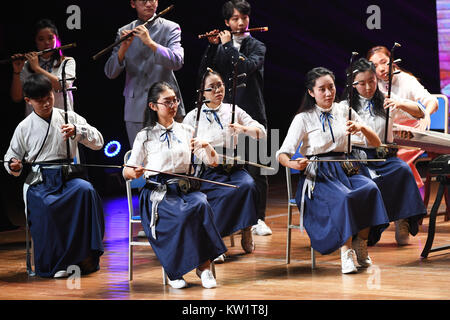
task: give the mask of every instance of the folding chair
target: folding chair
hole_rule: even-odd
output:
[[[290,253],[291,247],[291,233],[292,229],[300,229],[300,222],[298,225],[293,223],[292,214],[292,208],[297,206],[295,199],[295,196],[293,192],[292,183],[292,174],[299,174],[299,171],[286,167],[287,197],[288,195],[288,211],[287,234],[286,257],[286,264],[289,264],[291,255]],[[311,246],[311,267],[313,270],[316,266],[316,262],[315,251]],[[294,159],[302,157],[297,148],[297,151],[292,158]]]
[[[134,213],[133,198],[133,191],[143,187],[146,182],[142,175],[139,179],[126,180],[126,188],[128,205],[129,215],[129,230],[128,245],[129,251],[128,258],[128,277],[129,281],[133,280],[133,246],[150,246],[149,240],[143,241],[134,241],[133,236],[133,225],[141,224],[141,216]],[[163,285],[167,285],[167,280],[168,278],[163,267],[162,268],[163,281]],[[127,163],[128,159],[131,154],[131,150],[126,152],[124,159],[124,163]],[[214,262],[212,260],[211,265],[211,270],[214,276],[216,275]]]
[[[143,241],[134,241],[133,236],[133,226],[137,224],[140,225],[141,223],[141,218],[139,214],[134,214],[133,197],[133,191],[143,187],[146,182],[142,175],[139,179],[127,180],[126,183],[126,189],[128,205],[129,217],[129,226],[128,249],[129,247],[128,256],[128,277],[129,281],[133,280],[133,246],[150,246],[149,240]],[[167,284],[167,275],[162,267],[163,282],[163,286]],[[124,159],[124,163],[127,163],[128,159],[131,154],[131,150],[126,152]]]

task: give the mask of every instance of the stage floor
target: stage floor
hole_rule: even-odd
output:
[[[431,253],[427,259],[421,259],[420,254],[427,238],[428,218],[425,218],[416,237],[411,237],[410,244],[399,248],[394,239],[395,229],[393,224],[384,232],[380,241],[375,247],[369,247],[369,253],[374,263],[372,267],[360,270],[357,274],[345,275],[341,273],[339,252],[324,256],[317,254],[317,269],[311,270],[309,241],[306,233],[294,230],[292,236],[291,264],[286,264],[286,234],[287,212],[285,184],[284,179],[272,179],[270,183],[269,200],[266,221],[273,231],[272,236],[255,236],[256,251],[245,255],[240,245],[240,235],[235,235],[235,246],[229,248],[226,263],[216,264],[216,270],[218,287],[214,289],[204,289],[194,270],[184,276],[190,287],[183,289],[173,289],[169,286],[163,286],[161,267],[150,247],[135,248],[134,263],[134,280],[128,282],[128,210],[125,196],[104,198],[106,229],[104,242],[105,252],[101,260],[101,268],[98,272],[82,277],[78,283],[73,279],[47,279],[27,276],[25,261],[25,233],[23,228],[15,231],[0,233],[0,299],[5,300],[86,300],[145,299],[156,300],[367,300],[387,299],[392,300],[447,300],[450,296],[450,250]],[[437,230],[433,247],[450,244],[450,221],[444,222],[444,215],[438,215]],[[430,202],[434,201],[435,189],[434,185]],[[298,221],[298,211],[294,208],[294,218]],[[230,246],[230,237],[223,240]],[[442,203],[440,212],[445,210]]]

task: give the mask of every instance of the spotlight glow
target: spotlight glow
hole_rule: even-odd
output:
[[[117,141],[113,140],[115,141],[111,141],[105,146],[104,151],[104,152],[106,156],[111,158],[117,156],[119,153],[121,149],[121,144]]]

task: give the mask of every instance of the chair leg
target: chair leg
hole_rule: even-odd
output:
[[[214,261],[211,261],[210,265],[210,269],[213,274],[214,278],[216,278],[215,264]]]
[[[230,246],[233,247],[235,246],[234,235],[235,234],[231,234],[230,237]]]
[[[314,269],[316,268],[316,258],[314,249],[311,246],[311,268]]]
[[[131,281],[133,280],[133,246],[131,245],[129,245],[128,266],[128,280]]]
[[[168,278],[166,273],[163,267],[160,268],[162,268],[163,284],[165,286],[166,286],[168,281],[167,280]]]
[[[290,205],[288,205],[288,216],[287,229],[287,233],[286,252],[286,264],[290,264],[290,255],[291,237],[291,230],[290,226],[292,222],[292,210]]]

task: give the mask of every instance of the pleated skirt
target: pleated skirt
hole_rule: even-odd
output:
[[[226,247],[214,223],[213,213],[205,195],[198,191],[185,194],[179,191],[177,184],[167,184],[167,192],[164,198],[158,205],[158,219],[156,223],[156,240],[152,235],[150,227],[152,204],[150,197],[151,193],[155,186],[147,183],[141,191],[139,201],[143,228],[156,255],[168,276],[172,280],[179,279],[185,274],[209,260],[213,260],[227,251]],[[159,175],[151,179],[161,183],[167,180],[166,176]]]
[[[418,232],[419,221],[425,216],[427,212],[418,188],[413,174],[408,164],[404,161],[396,157],[390,157],[384,162],[368,162],[367,165],[361,164],[360,169],[362,174],[370,178],[369,169],[375,172],[378,176],[374,177],[373,180],[377,185],[381,192],[388,216],[390,222],[402,219],[408,219],[410,232],[414,237]],[[371,149],[364,149],[369,159],[376,158],[375,150]],[[373,244],[369,242],[369,245]]]
[[[257,202],[258,197],[255,182],[248,172],[244,169],[237,170],[230,174],[220,169],[209,168],[200,176],[205,179],[226,183],[237,186],[239,188],[234,188],[203,182],[200,189],[207,197],[209,203],[213,210],[214,222],[219,231],[220,235],[223,237],[230,235],[240,230],[253,225],[257,223]]]
[[[77,265],[86,258],[91,257],[97,262],[104,251],[103,243],[104,229],[104,217],[101,199],[96,191],[88,181],[81,179],[75,179],[64,181],[62,177],[62,171],[59,167],[54,169],[41,169],[43,176],[43,183],[28,187],[27,195],[27,211],[30,230],[34,245],[34,257],[36,274],[42,277],[52,277],[57,271],[65,270],[72,265]]]
[[[379,238],[379,234],[388,226],[389,221],[380,191],[374,182],[361,174],[350,176],[346,175],[339,162],[320,162],[318,166],[314,189],[311,199],[305,194],[304,215],[304,226],[310,238],[312,247],[322,254],[329,254],[340,248],[347,240],[365,228],[370,227],[370,238]],[[302,190],[306,177],[302,174],[299,179],[296,195],[296,203],[300,208],[302,196]]]

